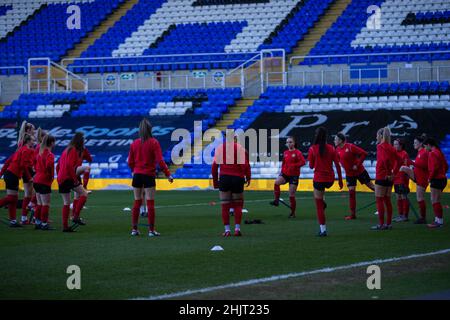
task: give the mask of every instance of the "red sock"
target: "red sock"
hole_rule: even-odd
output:
[[[325,225],[326,223],[326,219],[324,211],[324,203],[323,199],[315,199],[316,206],[316,210],[318,219],[320,225]]]
[[[442,219],[443,217],[443,210],[442,206],[440,202],[436,203],[434,203],[433,206],[434,213],[437,218]]]
[[[232,205],[233,205],[234,210],[234,214],[235,224],[241,224],[242,217],[243,201],[244,200],[234,200]]]
[[[134,203],[132,210],[132,226],[133,230],[137,230],[138,228],[138,223],[140,211],[140,207],[142,206],[142,199],[138,200],[135,200]]]
[[[47,223],[48,222],[49,212],[49,207],[48,205],[44,205],[42,206],[41,207],[41,220],[43,223]]]
[[[148,219],[149,229],[149,231],[154,231],[155,223],[155,213],[154,200],[147,200]]]
[[[350,208],[351,214],[352,216],[356,216],[356,190],[349,190],[349,196]]]
[[[34,215],[35,219],[40,220],[42,220],[41,215],[42,211],[42,207],[41,205],[37,205],[35,208],[35,212]]]
[[[31,198],[31,203],[34,207],[37,206],[37,199],[36,195],[32,195],[34,196]]]
[[[403,212],[406,218],[410,217],[409,216],[409,213],[410,207],[408,199],[403,199]]]
[[[399,215],[403,215],[404,213],[403,214],[404,210],[403,212],[404,208],[403,199],[397,199],[397,207],[398,213]]]
[[[28,206],[31,200],[31,197],[24,197],[22,204],[22,216],[27,216],[28,214]]]
[[[222,212],[222,220],[224,225],[228,225],[230,224],[229,220],[229,212],[231,207],[231,203],[227,202],[228,203],[223,203],[221,204]]]
[[[296,199],[295,197],[291,197],[289,198],[290,200],[291,211],[292,215],[295,215],[296,211]]]
[[[74,209],[75,210],[73,214],[74,215],[74,219],[78,219],[80,215],[80,213],[85,204],[87,200],[87,197],[85,196],[80,196],[78,200],[77,205]]]
[[[8,208],[9,218],[11,221],[16,220],[16,212],[18,196],[16,195],[7,195],[7,196],[1,199],[0,202],[0,206],[3,206],[8,205]]]
[[[278,201],[280,198],[281,191],[280,190],[280,186],[276,184],[274,184],[274,193],[275,201]]]
[[[87,186],[89,181],[90,173],[89,171],[85,171],[83,175],[83,186],[86,190],[87,188]]]
[[[379,225],[384,225],[384,216],[385,212],[384,201],[383,197],[376,197],[376,205],[378,213],[379,223]]]
[[[68,229],[68,220],[70,212],[70,205],[64,205],[62,209],[62,217],[63,227],[64,229]]]
[[[79,199],[74,199],[72,205],[72,217],[76,216],[75,215],[76,209],[78,205]]]
[[[0,207],[1,207],[5,206],[13,202],[15,198],[16,202],[17,202],[17,196],[11,195],[6,195],[6,196],[0,199]]]
[[[390,196],[386,196],[385,195],[384,200],[386,207],[387,216],[386,223],[387,225],[391,225],[392,221],[393,209],[392,205],[391,198]]]
[[[422,201],[419,201],[418,203],[420,210],[420,214],[423,219],[427,218],[426,217],[426,203],[423,199]]]

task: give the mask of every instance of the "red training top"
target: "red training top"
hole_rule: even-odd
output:
[[[413,165],[413,163],[410,159],[409,156],[405,150],[400,150],[402,151],[397,151],[398,158],[396,162],[395,161],[394,171],[398,173],[394,176],[394,184],[401,184],[407,186],[409,185],[409,176],[404,172],[399,171],[402,165],[403,166],[408,166]]]
[[[36,174],[33,180],[36,183],[42,184],[50,187],[54,179],[54,160],[55,158],[52,152],[47,149],[45,149],[42,154],[38,154],[36,158],[36,163],[35,167],[36,171]]]
[[[337,155],[338,153],[339,160],[346,173],[346,176],[351,177],[356,177],[362,174],[365,169],[362,163],[365,159],[367,155],[367,152],[361,148],[360,148],[353,144],[349,143],[345,143],[342,147],[336,147]],[[352,167],[357,166],[356,170]]]
[[[376,176],[376,180],[386,180],[388,176],[395,175],[397,172],[394,167],[398,157],[397,151],[395,149],[392,145],[386,142],[384,142],[377,145],[377,153]]]
[[[165,174],[168,178],[171,174],[166,164],[163,159],[162,154],[161,148],[159,142],[154,138],[149,138],[143,143],[141,139],[137,139],[131,144],[129,154],[128,160],[128,164],[134,174],[142,174],[150,176],[156,176],[156,166],[158,163],[161,169]]]
[[[306,160],[300,150],[295,149],[293,150],[288,150],[284,151],[283,156],[281,173],[287,176],[299,176],[300,174],[300,168],[306,164]]]
[[[414,162],[414,171],[415,179],[417,184],[425,188],[428,184],[429,173],[428,170],[428,159],[429,155],[428,151],[424,148],[423,148],[418,151],[418,152],[417,156]]]
[[[445,157],[439,148],[433,148],[431,152],[429,152],[428,163],[429,175],[429,179],[445,179],[449,167]]]
[[[248,154],[246,150],[239,144],[235,142],[219,145],[215,150],[215,154],[212,166],[212,172],[213,180],[217,183],[219,175],[218,172],[220,165],[220,175],[226,175],[235,176],[243,178],[245,177],[248,182],[251,178],[251,171],[250,167]],[[232,148],[233,148],[233,152],[227,152]]]
[[[83,160],[89,162],[90,164],[93,160],[91,155],[88,149],[86,148],[84,148],[82,155],[79,160],[78,166],[81,166],[83,161]]]
[[[79,181],[78,177],[76,175],[76,170],[78,166],[79,160],[81,157],[76,148],[72,147],[70,149],[66,148],[63,152],[59,160],[56,168],[57,174],[57,178],[58,184],[62,184],[65,180],[71,180],[75,183]]]
[[[319,149],[319,145],[314,145],[310,147],[308,154],[308,159],[310,168],[313,169],[314,167],[314,176],[313,181],[318,182],[334,182],[335,178],[335,174],[333,170],[333,162],[334,162],[338,175],[339,181],[342,181],[342,174],[341,169],[339,163],[338,155],[334,147],[326,143],[324,155],[320,155]]]
[[[35,152],[26,145],[17,150],[10,158],[10,162],[4,163],[8,170],[19,178],[25,177],[30,180],[32,178],[28,170],[29,165],[30,153],[31,155]]]

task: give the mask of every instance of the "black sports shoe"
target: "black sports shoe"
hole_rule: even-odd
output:
[[[427,222],[425,218],[421,218],[417,219],[414,223],[415,224],[427,224]]]
[[[35,228],[33,229],[37,230],[40,230],[42,228],[41,224],[35,224]]]
[[[11,221],[10,223],[10,227],[13,228],[22,228],[22,225],[17,222],[12,223]]]
[[[80,218],[76,219],[73,219],[72,223],[73,222],[75,224],[82,225],[80,226],[84,226],[87,224]]]
[[[279,201],[277,200],[273,200],[275,201],[271,201],[270,204],[270,205],[278,207],[279,205]]]
[[[323,231],[325,232],[320,232],[318,233],[318,237],[326,237],[327,235],[327,231]]]
[[[63,232],[72,233],[73,232],[77,232],[75,230],[70,227],[68,228],[63,229]]]
[[[40,228],[40,230],[46,231],[51,230],[49,224],[43,225],[41,223]]]
[[[292,213],[287,217],[290,218],[296,218],[296,215],[293,213]]]

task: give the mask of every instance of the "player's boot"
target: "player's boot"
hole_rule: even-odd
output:
[[[326,237],[327,235],[327,231],[322,231],[324,232],[319,232],[318,235],[318,237]]]
[[[148,236],[151,237],[156,237],[162,235],[156,231],[149,231]]]
[[[23,226],[21,225],[14,220],[15,221],[11,221],[10,223],[10,227],[13,228],[19,228]]]
[[[442,227],[444,225],[439,223],[435,221],[432,223],[427,225],[429,229],[430,228],[433,229]]]
[[[350,220],[355,220],[356,219],[356,215],[351,215],[353,214],[349,215],[348,215],[343,218],[347,221]]]
[[[274,200],[270,202],[270,205],[277,207],[279,206],[279,200]]]
[[[242,234],[240,230],[238,229],[236,229],[234,235],[235,236],[240,236],[238,237],[242,236]]]
[[[78,219],[74,219],[71,221],[75,224],[82,225],[80,226],[84,226],[87,224],[80,218],[76,218]]]
[[[138,230],[134,229],[133,229],[131,233],[131,236],[139,236],[140,234],[140,232]]]
[[[224,237],[230,237],[231,236],[231,232],[230,231],[226,231],[221,235]]]
[[[380,230],[384,230],[384,225],[374,225],[376,226],[372,226],[371,229],[372,230],[378,231]]]
[[[413,223],[416,224],[427,224],[427,222],[425,218],[419,218]]]

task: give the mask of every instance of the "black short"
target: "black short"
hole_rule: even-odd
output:
[[[36,193],[43,194],[51,194],[51,187],[49,186],[37,183],[33,183],[33,186]]]
[[[313,181],[313,185],[314,189],[321,191],[325,191],[325,189],[328,189],[332,187],[334,183],[334,181],[332,182],[319,182]]]
[[[142,174],[135,174],[133,175],[132,186],[135,188],[152,188],[156,186],[155,176],[151,176]]]
[[[4,179],[6,187],[7,190],[11,190],[18,191],[19,189],[19,178],[14,174],[8,170],[4,173]]]
[[[394,186],[394,190],[396,194],[402,195],[406,195],[410,193],[410,191],[409,186],[407,186],[403,184],[395,184]]]
[[[392,187],[393,185],[393,181],[387,180],[376,180],[375,183],[377,185],[385,187]]]
[[[34,170],[32,170],[34,169],[30,167],[25,170],[28,170],[30,177],[33,178],[35,174]],[[29,183],[30,181],[30,179],[27,179],[25,175],[23,175],[22,179],[24,183]]]
[[[237,194],[242,193],[243,193],[244,189],[245,179],[240,177],[227,175],[221,175],[219,178],[219,190],[223,192],[229,192]]]
[[[290,184],[294,185],[298,185],[299,183],[299,176],[288,176],[284,174],[279,175],[284,178],[286,182],[288,182]]]
[[[76,182],[76,184],[74,181],[69,179],[70,180],[66,180],[61,184],[59,184],[59,193],[65,194],[70,192],[81,184],[80,182]]]
[[[371,180],[371,179],[366,169],[360,175],[351,177],[346,175],[347,187],[354,187],[357,185],[357,181],[364,185],[369,183]]]
[[[443,191],[446,188],[447,184],[447,178],[442,178],[444,179],[431,179],[430,182],[430,187],[436,189]]]

